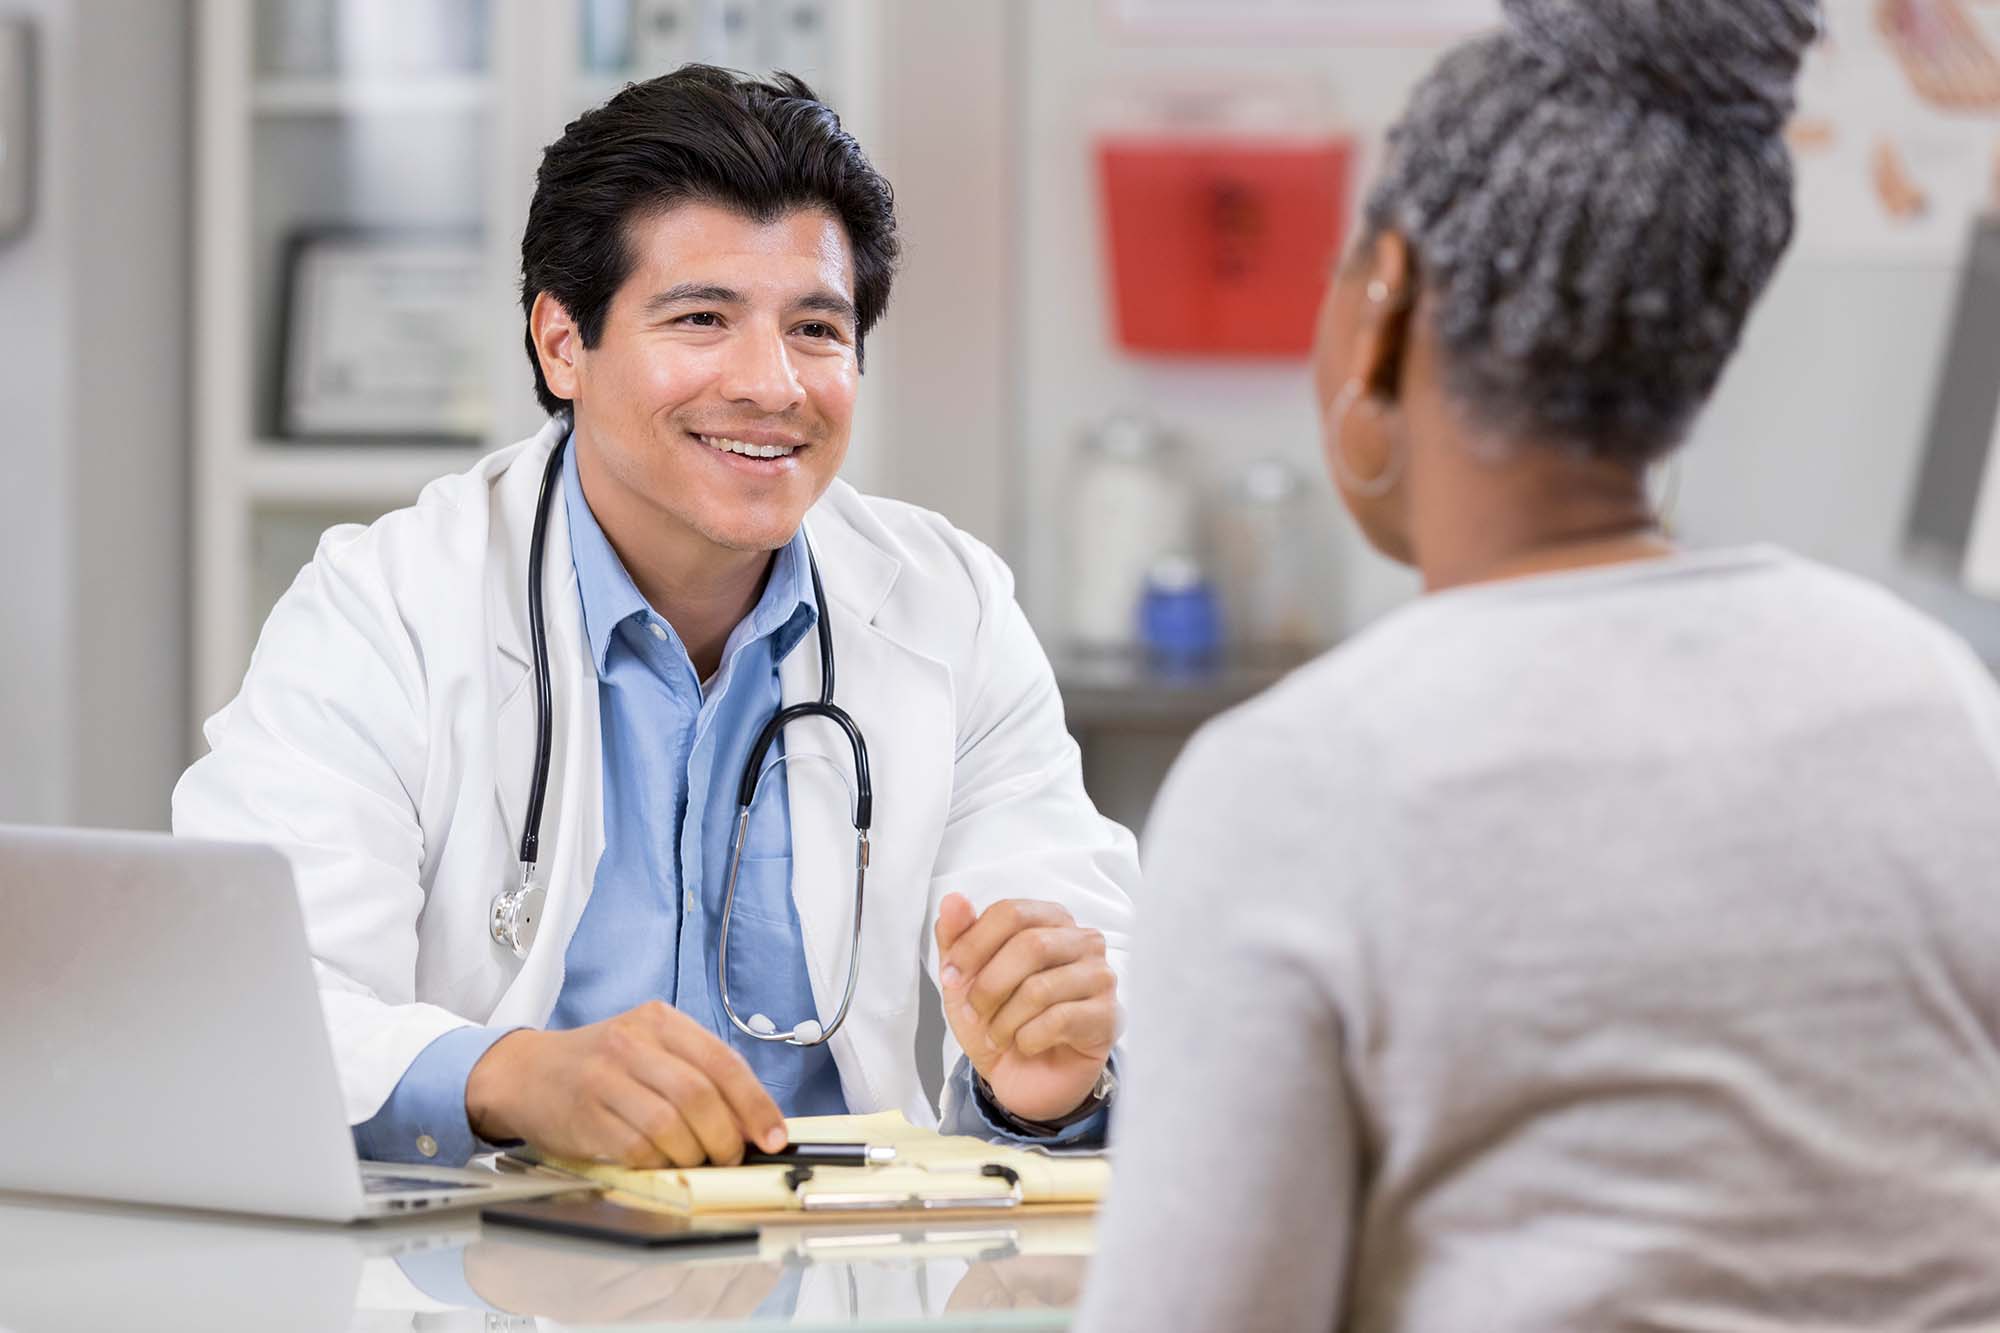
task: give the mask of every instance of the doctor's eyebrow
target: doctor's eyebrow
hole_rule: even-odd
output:
[[[793,305],[792,309],[834,315],[850,322],[857,320],[857,311],[853,302],[835,293],[821,289],[802,295]]]
[[[741,305],[746,303],[743,295],[734,289],[714,284],[683,283],[651,296],[643,307],[645,314],[655,314],[677,305],[694,302],[730,305]]]
[[[691,303],[705,303],[719,305],[743,305],[748,303],[747,298],[737,290],[716,284],[684,283],[653,295],[644,303],[643,312],[648,316],[660,314],[674,307]],[[833,291],[818,289],[802,295],[790,304],[792,310],[834,315],[852,323],[858,318],[854,302]]]

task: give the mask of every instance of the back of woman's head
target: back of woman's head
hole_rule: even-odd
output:
[[[1504,0],[1507,26],[1450,52],[1419,89],[1391,137],[1388,163],[1366,206],[1370,229],[1399,231],[1414,249],[1444,355],[1448,385],[1483,424],[1633,462],[1649,460],[1675,445],[1715,385],[1793,230],[1792,165],[1782,137],[1800,61],[1818,32],[1818,0]]]

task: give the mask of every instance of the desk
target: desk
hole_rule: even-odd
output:
[[[921,1328],[1018,1330],[1064,1329],[1081,1290],[1092,1224],[1089,1219],[1034,1218],[934,1224],[920,1237],[889,1228],[820,1225],[768,1229],[762,1242],[729,1250],[645,1251],[482,1224],[470,1213],[344,1227],[0,1195],[0,1330],[17,1333],[118,1329],[373,1333],[389,1330],[487,1331],[676,1328],[885,1330]]]

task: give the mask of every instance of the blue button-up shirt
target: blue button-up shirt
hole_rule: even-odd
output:
[[[585,501],[572,446],[564,464],[564,498],[586,636],[598,678],[604,772],[606,841],[587,904],[565,953],[565,975],[548,1027],[563,1030],[599,1021],[662,998],[736,1046],[787,1116],[841,1114],[847,1109],[830,1049],[757,1042],[737,1032],[723,1013],[715,965],[740,776],[758,731],[781,704],[780,664],[815,630],[817,619],[803,534],[776,552],[760,599],[726,642],[719,671],[704,684],[674,629],[646,603]],[[731,998],[740,1017],[765,1014],[779,1031],[818,1015],[812,998],[799,918],[792,896],[789,808],[781,739],[770,750],[747,832],[729,938]],[[507,1029],[466,1026],[435,1039],[414,1061],[375,1117],[353,1129],[359,1155],[375,1160],[461,1163],[482,1148],[467,1123],[463,1092],[473,1065]],[[962,1057],[950,1075],[945,1132],[1010,1138],[973,1096],[971,1064]],[[1103,1112],[1061,1133],[1063,1143],[1103,1136],[1106,1117]]]
[[[593,516],[581,492],[573,448],[565,464],[565,496],[586,634],[598,674],[604,762],[606,843],[588,902],[565,955],[565,979],[548,1026],[563,1030],[599,1021],[659,997],[734,1044],[787,1115],[841,1115],[846,1109],[830,1048],[759,1043],[735,1030],[722,1009],[716,961],[735,825],[737,785],[759,731],[781,705],[779,665],[815,628],[817,617],[802,535],[775,553],[762,595],[725,643],[717,675],[703,684],[675,630],[648,605]],[[730,926],[731,998],[742,1018],[762,1013],[783,1030],[815,1014],[798,914],[791,895],[791,838],[782,738],[771,747],[746,832]]]

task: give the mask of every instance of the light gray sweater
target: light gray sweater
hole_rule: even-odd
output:
[[[1771,548],[1754,547],[1466,588],[1422,599],[1203,732],[1176,768],[1149,827],[1114,1190],[1080,1328],[1091,1330],[1741,1331],[2000,1328],[2000,689],[1959,641],[1878,589]]]

